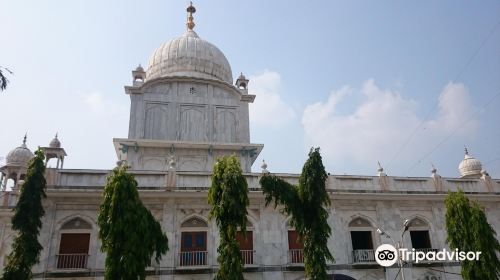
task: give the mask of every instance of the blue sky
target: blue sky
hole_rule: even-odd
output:
[[[196,1],[195,30],[200,37],[218,46],[229,60],[235,78],[241,71],[250,78],[249,89],[258,96],[251,108],[251,142],[266,144],[253,169],[258,172],[263,157],[272,172],[299,173],[310,146],[320,146],[328,173],[375,175],[379,160],[390,176],[429,176],[432,162],[442,176],[458,176],[457,166],[463,157],[463,148],[466,144],[472,155],[480,159],[493,177],[500,178],[500,60],[500,1],[216,1]],[[112,143],[112,137],[127,137],[129,100],[122,87],[131,83],[131,70],[140,63],[146,67],[150,54],[163,42],[180,35],[185,31],[187,1],[0,1],[0,17],[4,33],[0,46],[0,64],[13,70],[8,89],[0,95],[2,130],[0,141],[0,157],[19,144],[27,130],[30,149],[48,144],[57,131],[68,154],[66,168],[112,168],[116,160]]]

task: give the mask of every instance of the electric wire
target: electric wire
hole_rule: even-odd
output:
[[[497,158],[494,158],[484,163],[484,165],[487,165],[493,162],[500,160],[500,157],[495,157]]]
[[[401,271],[402,267],[399,267],[398,273],[396,275],[394,279],[395,280],[396,280],[396,279]]]
[[[484,111],[499,95],[500,97],[500,91],[499,91],[491,98],[480,108],[473,113],[465,122],[463,122],[457,127],[449,134],[435,146],[426,154],[415,163],[412,167],[407,170],[405,174],[407,174],[412,171],[415,167],[422,163],[422,161],[432,154],[433,153],[444,143],[448,140],[465,125],[473,119],[480,113]]]
[[[438,101],[436,101],[431,109],[427,113],[424,118],[403,143],[396,151],[396,152],[390,160],[386,166],[386,170],[388,170],[390,166],[399,155],[402,151],[409,143],[435,110],[438,106]],[[494,33],[500,25],[500,19],[494,26],[483,40],[479,46],[465,64],[452,81],[453,82],[457,81],[462,75],[472,62],[479,53],[486,43]]]

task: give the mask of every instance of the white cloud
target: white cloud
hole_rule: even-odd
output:
[[[120,104],[117,104],[116,100],[112,100],[108,95],[108,97],[104,95],[98,91],[87,93],[80,95],[85,105],[87,112],[95,116],[99,116],[100,117],[105,116],[107,117],[118,116],[122,117],[128,113],[126,109],[121,102]]]
[[[99,92],[95,92],[84,95],[84,101],[88,108],[93,112],[99,112],[103,110],[104,108],[104,101],[101,93]]]
[[[463,84],[456,84],[450,83],[444,87],[439,97],[437,111],[436,117],[425,120],[417,114],[417,103],[412,100],[403,98],[397,91],[380,88],[373,79],[365,81],[360,90],[346,86],[337,91],[333,91],[326,102],[320,102],[307,106],[304,111],[302,119],[306,143],[312,146],[321,146],[326,161],[337,168],[342,164],[349,163],[362,169],[375,170],[377,160],[388,163],[392,158],[397,150],[422,123],[420,129],[398,157],[399,160],[406,160],[412,163],[427,153],[441,141],[461,126],[466,123],[454,136],[464,138],[475,134],[477,127],[477,121],[469,118],[475,110],[471,102],[468,91]],[[361,97],[362,101],[355,109],[347,113],[340,113],[338,109],[348,97]],[[428,112],[430,108],[422,108],[422,112]]]
[[[282,86],[281,77],[279,73],[273,71],[265,70],[262,74],[256,75],[250,77],[249,93],[257,96],[254,103],[250,105],[250,110],[249,114],[251,123],[260,126],[280,126],[288,123],[296,117],[294,110],[282,100],[280,91]]]

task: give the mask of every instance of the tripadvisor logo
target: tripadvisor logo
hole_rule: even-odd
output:
[[[378,264],[382,266],[387,267],[391,266],[397,262],[398,258],[398,253],[395,247],[389,244],[383,244],[379,246],[375,252],[375,259]]]
[[[445,249],[439,250],[430,250],[424,251],[424,250],[401,248],[398,250],[393,246],[389,244],[383,244],[379,246],[375,252],[375,259],[378,264],[385,267],[393,266],[400,258],[406,262],[413,262],[418,263],[422,261],[462,261],[466,260],[471,261],[478,261],[481,254],[480,251],[473,252],[459,251],[457,248],[453,251],[449,251]]]

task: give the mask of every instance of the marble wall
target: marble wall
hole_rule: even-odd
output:
[[[131,94],[131,111],[129,129],[129,139],[149,139],[197,142],[235,143],[249,143],[249,131],[248,102],[241,99],[241,93],[238,89],[214,82],[186,81],[179,81],[174,79],[170,82],[149,83],[138,92]]]
[[[380,228],[396,239],[400,234],[404,219],[417,219],[423,222],[422,227],[428,230],[432,248],[438,249],[447,248],[444,216],[445,212],[443,202],[446,192],[433,190],[434,186],[432,179],[426,178],[405,179],[394,177],[387,177],[387,190],[381,190],[377,176],[328,176],[328,190],[332,203],[329,209],[329,223],[332,229],[332,236],[327,243],[336,261],[328,265],[331,273],[347,275],[357,279],[394,279],[398,269],[394,267],[385,270],[374,263],[359,264],[353,261],[353,250],[350,230],[356,230],[351,223],[357,219],[364,220],[363,229],[371,232],[374,248],[383,243],[392,243],[388,239],[377,234],[376,229]],[[170,249],[159,264],[154,264],[149,270],[159,274],[149,279],[212,279],[217,266],[218,228],[208,218],[207,190],[210,183],[210,174],[197,172],[177,173],[177,188],[165,188],[166,173],[133,171],[139,183],[141,198],[161,224],[169,239]],[[101,279],[105,256],[100,250],[96,220],[101,197],[101,188],[109,171],[95,170],[47,170],[58,174],[52,174],[44,206],[46,210],[39,240],[44,247],[39,264],[33,268],[36,273],[45,273],[45,277],[69,277],[79,279],[76,275],[57,269],[57,257],[62,232],[81,232],[90,233],[88,269],[79,272],[90,277],[80,279]],[[250,189],[250,204],[248,217],[253,233],[254,264],[246,267],[245,279],[303,279],[303,266],[290,263],[288,247],[288,219],[277,209],[265,206],[264,198],[259,188],[258,181],[260,174],[246,174]],[[208,224],[195,230],[207,231],[207,266],[186,268],[179,266],[180,241],[182,232],[189,229],[183,228],[183,223],[194,217],[204,221]],[[444,179],[442,183],[443,190],[460,188],[468,189],[470,198],[477,199],[485,208],[488,219],[495,229],[500,233],[499,180],[495,180],[495,193],[484,190],[482,179]],[[15,203],[17,195],[15,191],[3,193],[10,197],[8,204],[0,207],[0,264],[4,264],[5,256],[9,253],[13,235],[10,225],[11,208]],[[459,279],[451,274],[445,275],[423,266],[415,266],[403,269],[407,279],[433,280],[438,279]],[[65,230],[62,225],[77,217],[91,225],[88,230]],[[436,268],[456,273],[461,268],[453,263],[444,263]],[[292,183],[297,183],[298,175],[285,174],[281,175]],[[404,246],[411,248],[411,237],[407,233],[403,240]]]

